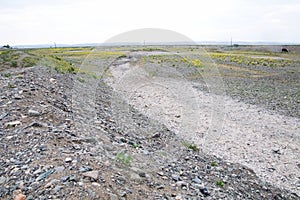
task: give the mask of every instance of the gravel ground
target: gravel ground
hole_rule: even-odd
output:
[[[85,74],[60,74],[50,68],[39,66],[29,68],[2,69],[0,79],[0,150],[0,199],[7,199],[299,199],[294,189],[289,187],[282,188],[269,183],[256,174],[251,168],[207,153],[201,147],[201,142],[196,149],[189,139],[177,134],[178,129],[171,127],[177,124],[176,119],[182,119],[185,112],[175,112],[175,121],[170,124],[160,118],[156,118],[139,108],[137,104],[128,104],[128,98],[114,88],[99,80]],[[289,151],[280,149],[274,149],[275,155],[285,156]],[[98,64],[107,65],[110,61],[100,60]],[[285,119],[289,125],[294,119]],[[155,103],[160,104],[168,99],[163,99]],[[187,126],[182,125],[186,130]]]

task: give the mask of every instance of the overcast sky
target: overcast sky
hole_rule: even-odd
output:
[[[167,0],[151,0],[147,1],[137,0],[107,0],[103,1],[99,0],[0,0],[0,45],[7,44],[13,45],[30,44],[47,44],[55,42],[67,44],[90,43],[100,43],[120,33],[142,28],[158,28],[167,29],[178,32],[186,36],[195,41],[230,41],[231,37],[233,41],[266,42],[293,42],[300,43],[300,0],[294,0],[187,0],[183,1]]]

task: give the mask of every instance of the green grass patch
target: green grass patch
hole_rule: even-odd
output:
[[[11,77],[11,74],[10,73],[6,73],[2,75],[7,78]]]
[[[10,88],[10,89],[15,87],[12,83],[8,83],[7,87]]]
[[[225,184],[224,183],[222,180],[218,180],[216,183],[216,185],[220,187],[224,187]]]
[[[22,62],[23,67],[30,67],[34,66],[38,63],[39,59],[38,57],[34,56],[27,56],[29,57],[24,57],[21,62]]]
[[[119,152],[115,159],[116,161],[121,163],[125,165],[130,165],[131,161],[132,161],[132,157],[130,155],[126,155],[124,152],[120,152],[120,154]]]
[[[214,160],[211,164],[211,166],[215,167],[216,166],[219,164],[215,161]]]
[[[198,151],[199,150],[197,146],[196,145],[192,143],[187,141],[183,141],[182,144],[187,148],[193,151]]]

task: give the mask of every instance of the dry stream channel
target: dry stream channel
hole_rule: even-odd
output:
[[[273,113],[263,108],[237,101],[226,95],[219,95],[199,90],[199,82],[187,80],[178,73],[175,68],[168,68],[159,75],[151,73],[144,65],[134,61],[142,56],[167,54],[165,52],[153,51],[155,52],[131,52],[126,57],[122,58],[115,64],[110,66],[109,70],[110,76],[106,79],[107,83],[129,103],[145,115],[166,125],[168,128],[176,133],[178,137],[196,144],[205,153],[213,155],[232,162],[244,164],[250,168],[263,180],[279,186],[290,190],[300,195],[300,152],[299,148],[300,140],[300,122],[299,118],[294,118]]]

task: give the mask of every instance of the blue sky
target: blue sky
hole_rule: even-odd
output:
[[[153,0],[149,1],[133,0],[111,0],[107,1],[91,0],[0,0],[0,45],[7,44],[13,45],[30,44],[63,43],[67,44],[90,43],[103,42],[117,34],[135,29],[144,28],[160,28],[167,29],[178,32],[190,38],[195,41],[230,41],[231,37],[233,41],[266,42],[293,42],[300,43],[300,28],[299,24],[300,14],[300,0],[275,0],[271,1],[265,0],[211,0],[207,1],[195,0],[176,1],[172,0]]]

